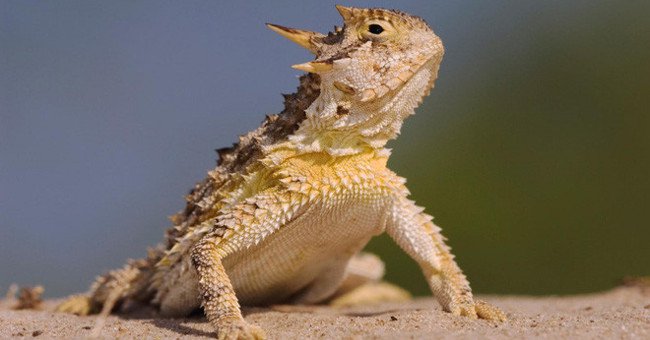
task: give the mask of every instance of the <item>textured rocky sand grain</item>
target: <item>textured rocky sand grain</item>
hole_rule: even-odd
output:
[[[561,297],[487,296],[481,297],[499,306],[508,314],[510,321],[501,324],[452,316],[441,311],[440,307],[430,298],[420,298],[408,303],[393,303],[336,310],[326,307],[277,307],[270,309],[246,309],[246,319],[263,327],[271,339],[300,339],[311,338],[334,339],[416,339],[425,338],[448,339],[475,339],[479,338],[500,339],[540,338],[555,339],[561,338],[650,339],[650,291],[637,287],[628,287],[597,294]],[[96,317],[81,317],[44,311],[11,311],[5,302],[0,307],[0,338],[25,337],[56,338],[87,337]],[[123,337],[128,338],[201,338],[215,336],[210,326],[202,316],[178,319],[153,318],[151,311],[140,311],[128,315],[112,316],[108,319],[102,333],[105,338]],[[52,308],[56,301],[46,301],[44,309]]]

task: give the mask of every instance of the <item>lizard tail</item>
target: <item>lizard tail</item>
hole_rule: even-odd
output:
[[[162,252],[155,250],[150,250],[148,258],[137,260],[129,260],[125,266],[119,269],[113,270],[96,278],[88,293],[84,294],[71,296],[56,307],[56,311],[82,315],[100,313],[100,317],[98,321],[105,318],[118,304],[128,299],[139,300],[146,301],[150,294],[146,294],[147,288],[152,277],[155,263],[158,261]]]

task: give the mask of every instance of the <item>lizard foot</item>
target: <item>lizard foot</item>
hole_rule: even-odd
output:
[[[480,300],[475,300],[465,303],[461,304],[449,310],[452,314],[467,317],[474,319],[478,318],[487,320],[494,321],[502,322],[507,320],[507,318],[503,312],[499,309],[491,305],[484,301]]]
[[[475,309],[478,317],[482,319],[494,321],[503,322],[507,320],[506,314],[498,308],[487,303],[487,302],[480,300],[475,300]]]
[[[230,319],[218,320],[218,340],[260,340],[266,338],[265,332],[259,327],[248,323],[242,319]]]
[[[68,298],[56,307],[55,310],[57,312],[61,312],[74,314],[79,315],[87,315],[91,313],[93,309],[92,302],[90,297],[85,295],[75,295]]]

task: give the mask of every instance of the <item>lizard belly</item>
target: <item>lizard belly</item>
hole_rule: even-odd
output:
[[[327,273],[330,271],[343,271],[348,260],[365,246],[372,236],[379,234],[384,230],[383,213],[384,202],[377,194],[362,200],[345,197],[332,201],[326,201],[312,206],[303,214],[282,227],[258,245],[231,255],[224,260],[224,264],[239,300],[244,305],[258,305],[285,302],[309,286],[322,275],[336,275],[342,272]]]

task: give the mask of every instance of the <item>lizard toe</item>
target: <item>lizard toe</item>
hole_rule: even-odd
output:
[[[242,319],[237,319],[233,320],[226,320],[219,322],[218,333],[218,340],[259,340],[267,338],[265,332],[260,327],[248,323]]]
[[[459,309],[458,315],[465,317],[467,317],[473,319],[477,319],[478,317],[476,309],[474,304],[466,304],[468,305],[464,305],[461,307]]]
[[[507,320],[506,314],[498,308],[487,303],[487,302],[480,300],[475,300],[475,310],[478,317],[482,319],[494,321],[503,322]]]

